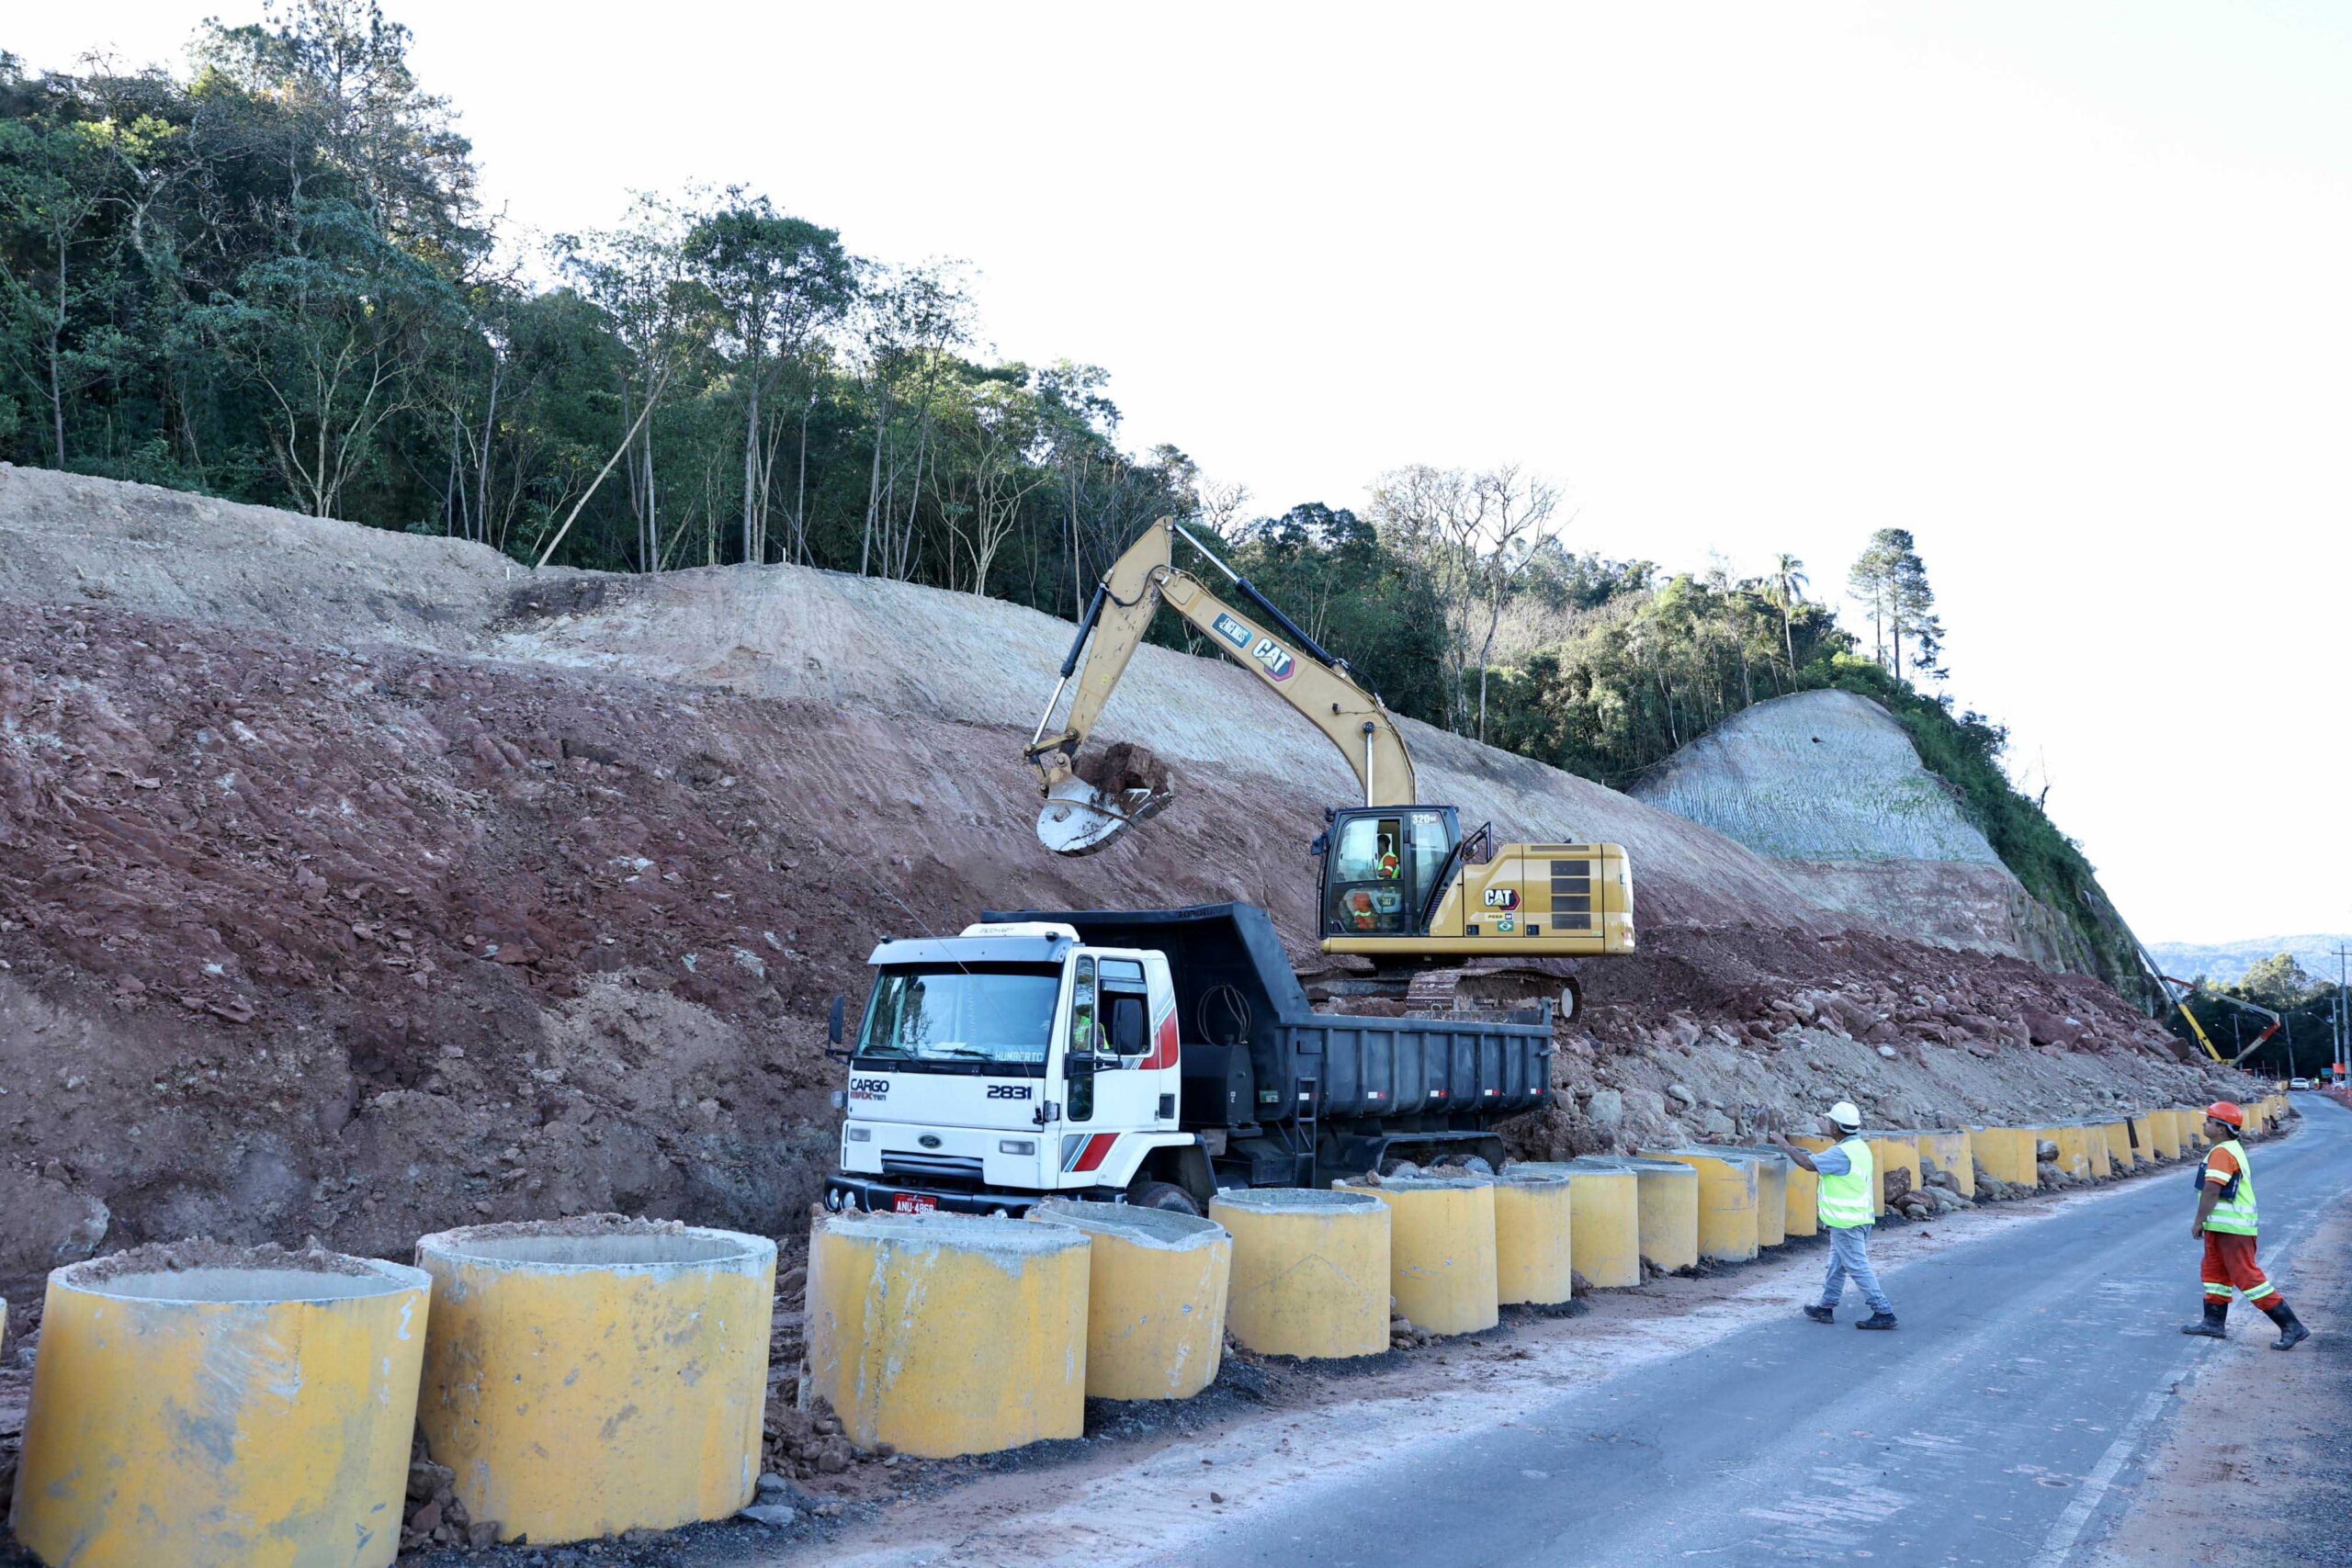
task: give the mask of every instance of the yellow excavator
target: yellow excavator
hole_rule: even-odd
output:
[[[1376,974],[1397,977],[1451,966],[1450,985],[1459,1001],[1510,1001],[1528,991],[1531,976],[1575,1006],[1575,985],[1552,960],[1633,953],[1635,943],[1630,866],[1623,847],[1606,843],[1495,843],[1490,824],[1464,834],[1457,807],[1420,801],[1411,753],[1392,715],[1351,671],[1181,525],[1166,518],[1149,526],[1098,582],[1025,755],[1041,774],[1046,800],[1036,826],[1041,843],[1059,854],[1091,854],[1168,804],[1165,787],[1110,781],[1106,789],[1073,772],[1078,754],[1159,607],[1165,604],[1320,731],[1339,749],[1362,785],[1363,801],[1326,809],[1328,827],[1312,847],[1323,864],[1317,910],[1321,951],[1371,959]],[[1222,574],[1247,609],[1227,602],[1172,559],[1181,537]],[[1057,728],[1056,715],[1075,677],[1076,692]],[[1503,966],[1460,967],[1474,960],[1505,960]],[[1431,996],[1430,986],[1411,986],[1416,1000]]]

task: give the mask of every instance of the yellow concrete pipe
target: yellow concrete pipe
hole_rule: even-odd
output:
[[[1782,1245],[1792,1235],[1815,1235],[1815,1205],[1818,1178],[1799,1168],[1782,1152],[1767,1145],[1724,1145],[1732,1151],[1753,1157],[1758,1169],[1758,1247],[1767,1249]],[[1800,1177],[1815,1183],[1803,1195],[1804,1213],[1801,1222],[1793,1211],[1799,1201],[1797,1190]],[[1714,1145],[1706,1145],[1705,1152],[1714,1153]],[[1792,1226],[1801,1223],[1804,1228],[1792,1230]]]
[[[2063,1174],[2078,1179],[2087,1179],[2090,1173],[2086,1130],[2080,1124],[2058,1123],[2045,1129],[2050,1140],[2055,1143],[2059,1150],[2058,1168]]]
[[[1975,1194],[1974,1168],[1975,1159],[1973,1139],[1965,1128],[1922,1130],[1916,1134],[1917,1153],[1923,1163],[1918,1173],[1924,1183],[1927,1162],[1932,1162],[1936,1168],[1951,1175],[1961,1196],[1973,1198]]]
[[[1337,1182],[1335,1190],[1366,1190],[1389,1206],[1391,1213],[1391,1291],[1402,1316],[1433,1335],[1448,1336],[1481,1331],[1499,1322],[1493,1181],[1483,1176],[1388,1178],[1375,1187]]]
[[[2131,1174],[2138,1163],[2131,1134],[2128,1117],[2101,1123],[2110,1162],[2117,1175]]]
[[[1499,1304],[1556,1305],[1571,1300],[1574,1268],[1573,1187],[1566,1176],[1510,1168],[1496,1179],[1494,1190],[1498,1298]]]
[[[854,1444],[868,1448],[885,1443],[919,1457],[944,1458],[1015,1449],[1038,1440],[1082,1436],[1091,1246],[1087,1233],[1063,1224],[951,1214],[842,1214],[821,1215],[814,1228],[807,1292],[806,1333],[811,1390],[831,1403]]]
[[[1736,1150],[1711,1148],[1642,1150],[1644,1157],[1679,1164],[1691,1168],[1697,1175],[1696,1256],[1715,1261],[1736,1262],[1754,1260],[1759,1248],[1759,1181],[1756,1161]]]
[[[18,1540],[53,1568],[383,1568],[398,1552],[431,1285],[424,1272],[400,1265],[323,1254],[217,1249],[218,1263],[175,1269],[150,1248],[51,1272],[10,1521]]]
[[[1029,1219],[1070,1225],[1089,1235],[1091,1248],[1085,1387],[1089,1397],[1125,1401],[1184,1399],[1198,1393],[1215,1380],[1220,1362],[1233,1240],[1221,1225],[1193,1214],[1134,1205],[1052,1199],[1031,1209]]]
[[[1699,1182],[1696,1171],[1678,1163],[1634,1156],[1621,1161],[1636,1173],[1641,1250],[1644,1260],[1659,1272],[1669,1272],[1694,1268],[1698,1260]]]
[[[2086,1143],[2086,1156],[2092,1179],[2105,1180],[2115,1173],[2104,1124],[2087,1120],[2081,1124]]]
[[[2160,1108],[2145,1113],[2144,1119],[2153,1153],[2165,1159],[2177,1160],[2181,1155],[2181,1130],[2178,1113],[2167,1108]]]
[[[1312,1359],[1346,1359],[1384,1353],[1390,1345],[1391,1213],[1387,1205],[1367,1192],[1296,1189],[1221,1190],[1212,1201],[1209,1215],[1234,1237],[1227,1325],[1238,1342],[1255,1352]]]
[[[1972,1155],[1990,1177],[2002,1182],[2030,1189],[2038,1183],[2035,1149],[2040,1130],[2030,1128],[1980,1126],[1970,1129]]]
[[[1565,1176],[1570,1183],[1572,1261],[1574,1269],[1594,1289],[1627,1288],[1640,1285],[1639,1184],[1636,1175],[1614,1160],[1581,1158],[1566,1162],[1517,1162],[1509,1167],[1506,1174],[1554,1174]]]
[[[576,1220],[483,1224],[426,1235],[417,1243],[418,1262],[434,1279],[434,1310],[418,1421],[432,1459],[456,1472],[455,1490],[474,1520],[497,1522],[499,1540],[550,1544],[729,1517],[752,1500],[759,1473],[776,1249],[766,1238],[657,1221],[594,1216]]]
[[[2210,1145],[2204,1132],[2204,1106],[2176,1108],[2176,1114],[2181,1118],[2183,1132],[2182,1141],[2185,1148],[2201,1151]]]
[[[1914,1190],[1919,1188],[1918,1145],[1915,1134],[1881,1133],[1864,1134],[1871,1150],[1878,1176],[1874,1192],[1874,1214],[1883,1214],[1886,1210],[1885,1196],[1888,1174],[1899,1168],[1906,1173],[1909,1187]]]

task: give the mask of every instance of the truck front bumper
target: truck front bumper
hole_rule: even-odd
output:
[[[1102,1194],[1089,1190],[1050,1193],[978,1189],[944,1188],[905,1183],[890,1178],[836,1172],[825,1183],[825,1207],[837,1212],[849,1208],[877,1213],[937,1211],[984,1215],[1001,1212],[1017,1218],[1046,1197],[1097,1198]]]

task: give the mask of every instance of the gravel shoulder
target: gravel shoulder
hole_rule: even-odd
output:
[[[2195,1375],[2177,1388],[2178,1406],[2134,1488],[2127,1513],[2091,1560],[2099,1568],[2134,1568],[2187,1563],[2352,1565],[2352,1181],[2329,1199],[2312,1232],[2264,1263],[2313,1337],[2289,1355],[2272,1353],[2270,1324],[2241,1303],[2232,1313],[2232,1339],[2211,1348]],[[2312,1098],[2305,1115],[2340,1114]]]

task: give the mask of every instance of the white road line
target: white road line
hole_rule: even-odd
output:
[[[2031,1560],[2030,1568],[2061,1568],[2115,1478],[2172,1393],[2172,1387],[2188,1375],[2188,1364],[2185,1362],[2165,1380],[2167,1387],[2148,1396],[2088,1475],[2076,1499],[2064,1510],[2045,1539],[2041,1551]]]

